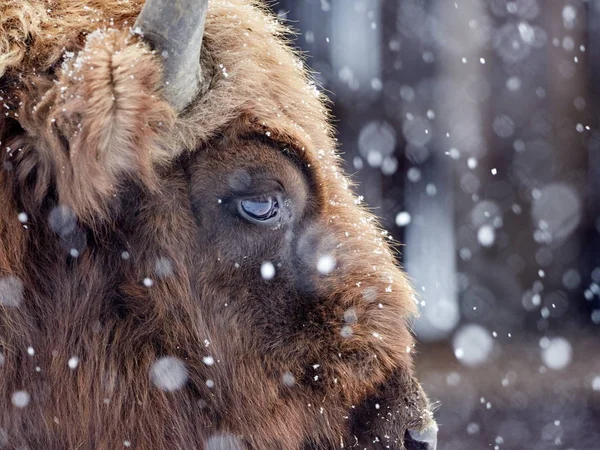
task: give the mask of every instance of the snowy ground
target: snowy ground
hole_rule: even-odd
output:
[[[560,351],[545,361],[538,337],[522,336],[512,344],[496,344],[488,361],[480,367],[472,368],[458,362],[451,346],[421,345],[417,366],[419,376],[432,401],[440,401],[436,417],[440,426],[438,450],[481,450],[485,449],[544,450],[556,449],[573,450],[600,450],[600,362],[597,337],[583,335],[568,339],[573,351],[568,356]],[[550,369],[548,363],[565,363],[559,370]]]

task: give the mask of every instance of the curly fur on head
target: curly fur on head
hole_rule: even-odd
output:
[[[252,120],[255,130],[268,130],[284,139],[300,143],[311,159],[318,150],[322,154],[312,162],[335,171],[338,157],[335,153],[323,97],[308,78],[301,62],[289,47],[281,45],[287,30],[273,18],[264,13],[258,2],[212,1],[205,31],[203,58],[204,71],[207,75],[205,94],[174,125],[166,114],[161,121],[153,121],[149,114],[158,117],[164,106],[155,97],[160,69],[156,55],[154,64],[134,64],[136,60],[142,61],[151,58],[146,48],[137,44],[128,27],[132,25],[143,2],[93,2],[82,4],[68,1],[24,2],[12,0],[1,6],[0,47],[6,54],[0,61],[0,73],[6,73],[4,85],[15,83],[27,86],[12,103],[10,97],[11,89],[3,89],[10,109],[25,118],[40,108],[53,108],[52,114],[36,114],[38,121],[26,130],[30,132],[46,127],[49,135],[56,122],[69,122],[81,129],[85,124],[71,122],[88,119],[88,127],[100,144],[124,138],[115,127],[104,127],[104,121],[109,120],[114,124],[134,118],[136,122],[130,127],[145,127],[154,137],[161,149],[152,151],[151,160],[162,162],[166,151],[172,158],[185,149],[193,150],[212,137],[227,124],[244,115]],[[107,75],[104,86],[97,86],[81,73],[79,86],[67,87],[78,78],[71,65],[61,65],[66,56],[83,49],[83,53],[104,53],[107,59],[114,53],[116,60],[103,62],[110,65],[102,69]],[[78,210],[99,202],[95,195],[112,194],[115,179],[98,180],[97,193],[84,193],[80,205],[72,205]],[[118,171],[114,159],[129,163],[133,157],[138,164],[123,166],[123,170],[147,169],[148,160],[143,164],[139,155],[121,155],[107,162],[107,173]],[[86,37],[94,33],[109,34],[114,43],[100,41],[96,44],[105,48],[86,48]],[[38,155],[44,174],[58,171],[49,168],[56,156]],[[60,85],[47,85],[47,79],[41,75],[49,71],[59,73]],[[150,101],[134,105],[122,95],[148,96]],[[125,84],[126,89],[119,89],[117,77],[135,79],[135,85]],[[94,64],[104,64],[94,56],[89,67],[77,70],[95,70]],[[89,110],[87,115],[75,109],[83,107],[82,97]],[[124,66],[119,62],[131,58],[131,64]],[[94,160],[95,149],[86,151]],[[70,151],[69,155],[82,153],[76,149]],[[92,104],[103,108],[97,112]],[[38,193],[46,192],[40,185]]]
[[[0,305],[0,332],[5,364],[0,369],[0,391],[7,400],[15,391],[26,390],[32,395],[30,408],[0,407],[0,423],[12,443],[40,448],[115,448],[130,439],[136,448],[202,448],[208,442],[231,439],[247,449],[335,448],[356,443],[362,448],[403,447],[404,431],[436,428],[427,399],[413,375],[410,318],[417,312],[410,288],[373,216],[358,203],[340,166],[324,100],[297,56],[285,43],[286,29],[254,1],[211,0],[202,49],[203,94],[178,116],[161,97],[161,60],[131,28],[143,2],[136,0],[6,0],[0,6],[0,96],[6,112],[0,119],[0,287],[10,277],[24,285],[18,308]],[[261,232],[226,211],[234,190],[266,174],[288,190],[290,222]],[[147,375],[153,363],[164,354],[186,362],[187,386],[173,393],[158,390]],[[257,278],[262,261],[276,261],[277,276],[272,283]],[[324,255],[334,258],[337,266],[330,276],[316,272],[317,260]],[[73,354],[82,360],[75,372],[65,362]],[[15,218],[23,211],[28,214],[26,229]],[[23,352],[30,344],[36,348],[35,359]],[[202,363],[209,350],[216,364]],[[290,374],[293,388],[280,381]]]

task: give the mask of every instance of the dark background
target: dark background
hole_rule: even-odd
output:
[[[349,171],[360,184],[359,190],[393,236],[405,244],[399,256],[418,290],[423,312],[414,325],[420,343],[416,369],[432,400],[441,402],[436,416],[440,426],[439,449],[600,449],[600,137],[599,126],[600,64],[600,0],[281,0],[271,5],[274,11],[300,33],[295,42],[307,55],[307,62],[332,100],[339,140]]]

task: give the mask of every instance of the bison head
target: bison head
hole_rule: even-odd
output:
[[[240,0],[212,1],[208,8],[200,0],[148,1],[142,10],[138,1],[7,1],[0,6],[0,95],[5,114],[0,119],[0,335],[2,348],[0,374],[2,440],[11,448],[168,448],[321,449],[345,447],[434,449],[436,428],[428,402],[412,372],[413,341],[407,325],[416,308],[409,283],[395,264],[388,237],[352,193],[335,148],[323,98],[284,39],[285,29],[255,3]]]

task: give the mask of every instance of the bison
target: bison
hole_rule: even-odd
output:
[[[356,197],[341,165],[323,97],[287,41],[287,29],[255,1],[147,0],[3,0],[0,5],[0,161],[0,447],[11,449],[335,449],[435,449],[437,428],[430,405],[413,373],[410,322],[416,311],[412,289],[396,263],[389,237]]]

